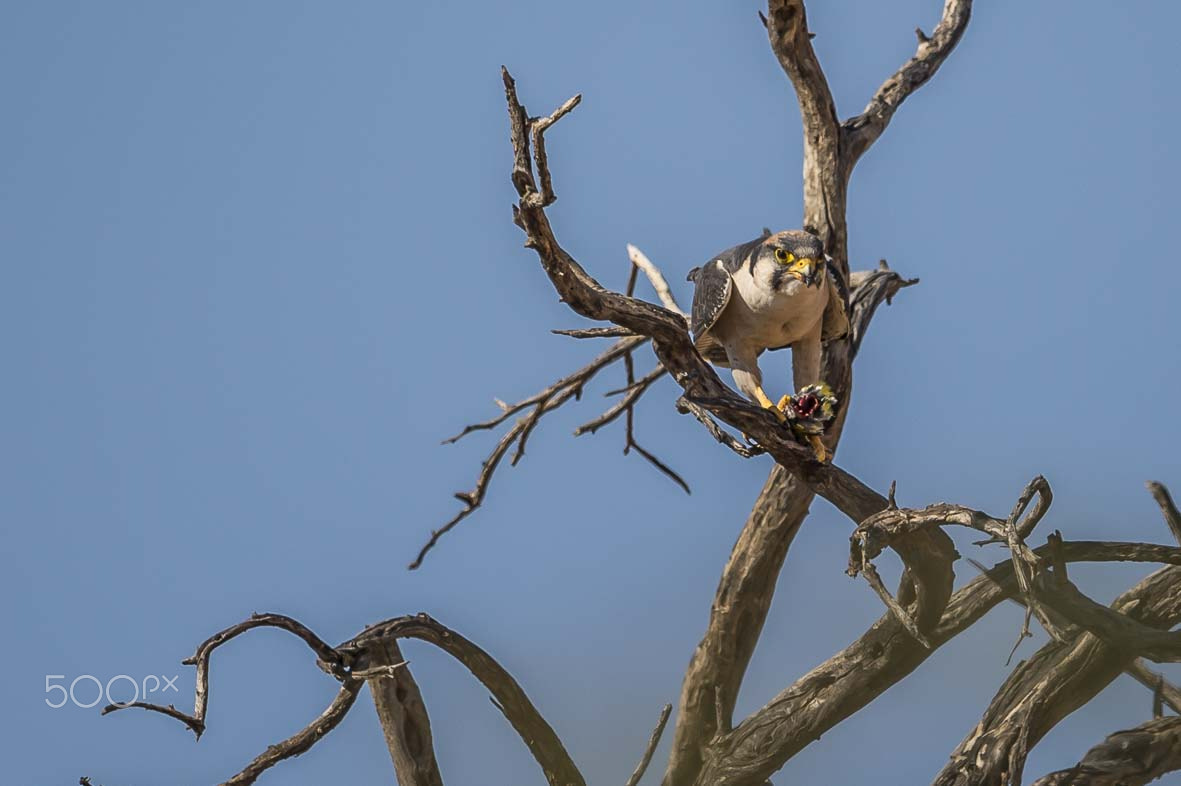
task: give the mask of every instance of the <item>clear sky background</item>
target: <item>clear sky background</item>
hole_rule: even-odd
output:
[[[594,784],[623,783],[665,702],[674,701],[729,549],[771,464],[733,456],[672,408],[677,389],[665,380],[643,399],[637,435],[693,484],[688,497],[635,455],[623,457],[621,426],[573,439],[572,428],[601,411],[623,372],[608,372],[577,406],[544,421],[519,467],[502,469],[484,509],[445,539],[418,573],[404,570],[429,530],[450,517],[495,437],[486,434],[443,448],[440,439],[585,362],[599,347],[548,333],[582,323],[556,297],[511,219],[510,157],[499,65],[508,64],[530,109],[539,113],[582,91],[584,103],[550,135],[558,203],[550,213],[561,241],[604,284],[623,287],[627,241],[643,247],[688,302],[684,273],[719,249],[801,220],[800,129],[795,99],[767,44],[754,2],[62,2],[0,2],[0,298],[3,657],[0,722],[7,783],[63,785],[87,774],[106,786],[217,783],[319,713],[336,691],[299,641],[277,631],[254,632],[217,651],[205,738],[160,715],[45,706],[44,675],[181,675],[172,702],[191,709],[193,670],[179,664],[205,636],[258,610],[291,613],[334,643],[383,618],[425,610],[484,646],[518,677]],[[849,199],[853,268],[889,262],[923,281],[880,312],[863,349],[840,463],[879,490],[896,478],[904,506],[951,500],[1003,515],[1032,475],[1044,472],[1056,494],[1042,534],[1169,542],[1144,480],[1159,479],[1181,491],[1176,190],[1179,5],[1165,0],[1121,3],[980,1],[965,39],[934,81],[911,98],[855,172]],[[776,783],[848,785],[928,783],[1004,679],[1021,612],[1009,603],[938,652],[906,681],[795,757]],[[850,522],[819,500],[792,551],[739,704],[743,715],[860,634],[883,610],[866,585],[844,576]],[[436,650],[405,645],[430,710],[446,782],[492,786],[543,782],[527,751],[469,675]],[[933,27],[938,0],[813,2],[810,22],[842,116],[858,112],[879,83],[914,51],[914,26]],[[263,777],[266,784],[391,783],[392,771],[367,692],[340,728],[310,752]],[[1030,776],[1070,763],[1108,732],[1149,718],[1150,694],[1124,677],[1055,730],[1029,759]],[[1093,595],[1106,601],[1148,571],[1140,567],[1071,568]],[[782,352],[764,360],[772,394],[786,386],[789,358]],[[975,549],[957,534],[961,550],[991,564],[1006,552]]]

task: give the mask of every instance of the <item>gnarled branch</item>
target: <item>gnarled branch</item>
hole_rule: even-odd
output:
[[[346,676],[343,663],[333,648],[300,622],[283,614],[253,614],[249,619],[220,631],[200,644],[193,655],[181,662],[185,665],[197,666],[194,710],[191,715],[181,712],[171,705],[163,706],[145,702],[106,705],[102,711],[103,715],[119,710],[133,707],[161,713],[184,723],[199,739],[204,731],[209,689],[209,666],[211,655],[219,646],[248,631],[260,627],[274,627],[286,630],[304,641],[317,655],[319,666],[343,682]]]
[[[1114,732],[1101,743],[1090,749],[1076,767],[1050,774],[1036,781],[1032,786],[1143,786],[1170,772],[1181,770],[1181,717],[1172,716],[1153,719],[1132,729]]]
[[[1070,640],[1050,642],[1017,668],[997,693],[977,726],[953,752],[950,761],[934,781],[934,786],[989,786],[1019,782],[1028,752],[1056,723],[1087,702],[1130,665],[1136,656],[1111,646],[1088,632]],[[1181,567],[1172,566],[1160,569],[1117,598],[1112,608],[1143,624],[1164,630],[1181,620]],[[1070,553],[1067,544],[1063,544],[1064,555]]]

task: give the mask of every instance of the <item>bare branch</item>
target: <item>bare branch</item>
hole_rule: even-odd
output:
[[[221,786],[247,786],[254,783],[263,772],[284,760],[304,753],[339,725],[353,705],[364,682],[360,680],[348,679],[342,685],[336,697],[320,716],[303,729],[285,740],[269,747],[238,774],[225,781]]]
[[[483,463],[474,488],[455,495],[465,506],[439,529],[434,530],[408,569],[417,569],[439,540],[482,505],[495,471],[512,446],[517,445],[509,464],[515,466],[524,455],[527,441],[544,416],[574,398],[580,398],[584,386],[603,369],[621,359],[630,364],[631,352],[647,341],[647,337],[625,327],[614,327],[552,331],[579,338],[622,337],[617,342],[581,369],[563,377],[537,393],[511,405],[500,402],[501,414],[485,421],[469,425],[445,442],[452,443],[475,431],[496,428],[513,415],[526,410],[531,410],[503,435]],[[626,413],[629,418],[624,453],[634,450],[689,493],[689,487],[679,475],[635,441],[633,421],[634,405],[650,386],[666,372],[659,366],[638,382],[629,379],[627,396],[600,416],[581,426],[574,434],[592,433]],[[550,190],[539,199],[526,199],[524,195],[517,211],[518,224],[523,222],[522,212],[527,204],[539,211],[553,201],[552,184],[544,149],[544,131],[578,103],[572,99],[551,116],[532,122],[533,146],[543,190]],[[643,270],[660,296],[677,308],[662,273],[645,255],[633,246],[628,246],[632,259],[628,290],[629,296],[634,287],[637,272]],[[514,169],[514,182],[532,183],[532,170]],[[528,162],[528,140],[517,140],[526,154],[523,161]],[[509,112],[512,117],[519,118],[524,109],[518,105],[519,112]],[[520,166],[522,159],[518,154],[515,159]],[[538,196],[537,192],[527,191],[531,196]]]
[[[863,567],[861,573],[874,591],[883,601],[892,615],[907,631],[913,637],[928,649],[933,649],[929,639],[923,635],[915,621],[894,597],[885,587],[875,566],[871,563],[866,563]]]
[[[585,786],[585,781],[554,731],[539,713],[515,679],[494,659],[479,647],[425,614],[390,619],[370,626],[355,637],[339,646],[337,651],[354,659],[356,668],[365,668],[368,653],[376,645],[404,638],[411,638],[431,643],[457,660],[486,688],[538,762],[551,786]]]
[[[577,398],[587,383],[604,368],[618,360],[644,343],[646,338],[633,335],[618,341],[586,365],[574,372],[561,378],[537,393],[511,405],[498,402],[502,411],[500,415],[485,421],[465,426],[463,430],[448,439],[444,440],[444,444],[454,443],[474,431],[491,429],[500,425],[513,415],[531,407],[545,406],[561,393],[569,391]]]
[[[733,451],[744,458],[749,458],[766,452],[757,445],[748,445],[741,442],[724,430],[709,414],[704,408],[687,400],[683,395],[676,402],[677,410],[683,414],[692,414],[718,442],[728,447]]]
[[[901,289],[919,284],[919,278],[907,279],[889,268],[884,258],[876,270],[853,273],[850,278],[850,308],[856,318],[850,320],[850,339],[852,356],[857,354],[873,314],[881,303],[891,304],[893,296]]]
[[[687,483],[682,477],[663,462],[636,442],[633,433],[630,428],[630,420],[624,452],[626,454],[634,450],[657,469],[679,486],[687,494],[691,494],[691,489]]]
[[[1031,534],[1048,510],[1053,498],[1051,487],[1043,476],[1038,475],[1029,482],[1016,502],[1008,520],[1015,526],[1018,538],[1023,540]],[[976,542],[976,545],[986,545],[994,543],[1008,543],[1010,526],[1006,524],[1004,537],[995,535],[990,539]],[[1028,505],[1036,494],[1038,501],[1034,509],[1025,515]]]
[[[620,393],[626,394],[622,399],[601,415],[577,428],[574,433],[577,436],[596,433],[598,429],[612,422],[625,412],[630,412],[638,400],[648,389],[655,382],[664,376],[666,372],[662,366],[657,366],[637,381],[633,380],[625,387],[619,390],[610,392],[605,395]]]
[[[1145,625],[1124,614],[1089,599],[1067,580],[1054,581],[1042,576],[1037,582],[1035,594],[1066,619],[1100,638],[1113,649],[1159,662],[1181,662],[1181,631],[1173,632],[1162,631]]]
[[[628,244],[627,249],[629,258],[634,266],[645,273],[662,304],[669,310],[679,314],[684,318],[688,316],[678,305],[663,274],[649,259],[641,250],[632,244]]]
[[[633,332],[617,326],[611,326],[607,327],[598,327],[586,329],[560,329],[550,330],[554,334],[567,336],[580,339],[595,338],[609,338],[632,337],[637,335]]]
[[[523,457],[526,442],[543,415],[559,408],[571,399],[579,398],[585,385],[606,367],[621,359],[629,356],[630,352],[647,341],[644,337],[635,336],[620,339],[582,368],[558,380],[541,391],[513,405],[501,404],[502,414],[484,422],[467,426],[459,433],[445,442],[453,442],[474,431],[494,428],[516,413],[532,407],[531,413],[519,420],[503,435],[483,462],[474,489],[454,495],[465,505],[460,511],[439,529],[432,530],[429,538],[408,568],[416,570],[441,538],[481,506],[493,476],[501,461],[515,442],[517,449],[511,462],[514,466]]]
[[[1167,488],[1159,482],[1151,481],[1146,484],[1148,489],[1160,507],[1166,523],[1172,533],[1175,540],[1181,545],[1181,515],[1173,501]]]
[[[650,738],[641,760],[624,786],[637,786],[647,769],[662,735],[672,710],[672,704],[666,704],[662,711],[657,724]]]
[[[218,632],[200,644],[193,656],[181,661],[185,665],[197,666],[194,712],[190,715],[177,710],[173,705],[164,706],[143,702],[107,705],[102,711],[103,715],[119,710],[133,707],[160,713],[182,722],[200,738],[204,731],[209,689],[209,664],[212,653],[218,647],[241,634],[258,627],[274,627],[286,630],[304,641],[316,653],[320,667],[342,681],[346,678],[345,665],[336,651],[300,622],[284,615],[269,613],[265,614],[254,614],[246,620]]]
[[[633,448],[642,457],[671,480],[679,485],[686,494],[691,494],[691,489],[681,476],[636,442],[634,434],[634,404],[655,378],[659,378],[665,373],[663,367],[658,367],[639,383],[635,382],[633,361],[630,355],[625,359],[627,385],[625,389],[631,391],[622,403],[626,403],[625,440],[624,455],[628,455]],[[633,285],[629,281],[629,290],[633,289]]]
[[[203,718],[199,718],[176,709],[174,705],[161,705],[138,701],[109,704],[102,709],[100,714],[105,715],[118,710],[130,708],[138,708],[162,714],[181,722],[194,733],[196,738],[200,739],[205,729]]]
[[[1154,717],[1161,715],[1163,711],[1157,706],[1166,704],[1172,709],[1174,713],[1181,714],[1181,689],[1167,681],[1162,674],[1152,671],[1142,659],[1136,659],[1128,668],[1126,672],[1143,685],[1153,691],[1154,697]]]
[[[916,54],[881,85],[862,113],[845,121],[841,126],[844,166],[850,171],[857,161],[882,133],[903,101],[932,77],[961,39],[969,23],[972,0],[946,0],[940,21],[930,37],[917,30],[918,45]]]
[[[430,719],[418,685],[406,664],[396,640],[392,639],[374,643],[367,650],[366,669],[353,668],[350,673],[352,677],[367,680],[399,786],[444,786],[434,750]]]
[[[537,196],[541,207],[547,206],[557,200],[553,190],[546,152],[544,134],[547,129],[575,108],[581,101],[581,93],[570,98],[550,116],[531,120],[531,125],[534,148],[534,154],[541,187],[540,192]]]
[[[1019,782],[1028,751],[1058,722],[1091,699],[1134,661],[1134,655],[1112,647],[1093,635],[1084,633],[1069,641],[1052,641],[1013,671],[984,714],[981,722],[954,751],[949,762],[933,783],[937,786],[989,786]],[[1118,598],[1112,608],[1149,627],[1167,629],[1181,620],[1181,568],[1173,566],[1158,570]],[[1064,559],[1070,559],[1074,544],[1062,544]]]
[[[788,759],[916,669],[932,652],[910,637],[893,615],[888,614],[876,622],[861,638],[806,674],[709,748],[704,767],[693,783],[756,783],[779,769]],[[935,649],[971,626],[998,603],[1009,597],[1019,597],[1012,561],[1006,560],[953,594],[938,625],[925,633]],[[1115,561],[1162,562],[1181,566],[1181,548],[1133,543],[1065,542],[1061,550],[1066,561]],[[1164,585],[1143,585],[1141,593],[1127,593],[1128,604],[1141,597],[1149,613],[1166,601]],[[1049,555],[1047,547],[1034,550],[1039,559]],[[1181,606],[1181,593],[1174,602]]]
[[[819,233],[829,254],[835,258],[843,274],[848,275],[848,266],[845,215],[845,197],[848,179],[841,164],[840,127],[834,102],[827,81],[811,43],[803,0],[770,0],[768,4],[767,32],[772,50],[792,83],[798,100],[804,134],[803,179],[805,211],[804,224]]]
[[[1173,716],[1153,719],[1133,729],[1115,732],[1089,751],[1075,767],[1047,775],[1035,782],[1033,786],[1142,786],[1181,768],[1181,717]]]

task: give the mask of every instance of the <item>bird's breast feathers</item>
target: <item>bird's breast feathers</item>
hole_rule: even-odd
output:
[[[724,332],[765,347],[778,347],[793,343],[807,333],[821,317],[828,300],[827,281],[810,288],[794,278],[780,283],[778,290],[771,286],[772,271],[760,264],[753,272],[748,264],[733,274],[734,293],[714,332]]]

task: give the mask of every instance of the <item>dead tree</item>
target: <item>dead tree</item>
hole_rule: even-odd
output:
[[[575,312],[605,326],[561,332],[579,339],[608,338],[614,342],[590,363],[455,436],[507,426],[451,521],[433,533],[410,567],[417,567],[443,536],[480,507],[497,468],[510,450],[515,465],[543,416],[579,397],[588,380],[616,363],[625,369],[618,402],[578,431],[592,433],[622,416],[626,444],[686,489],[684,480],[634,439],[634,405],[667,374],[680,388],[676,409],[694,417],[718,443],[746,458],[766,452],[776,461],[721,575],[708,624],[685,673],[663,786],[760,786],[798,752],[918,668],[930,654],[1007,598],[1027,609],[1020,642],[1036,618],[1052,641],[1016,667],[933,781],[939,786],[1021,784],[1027,753],[1050,729],[1126,671],[1152,689],[1156,718],[1134,729],[1117,732],[1081,757],[1076,767],[1042,777],[1038,784],[1140,784],[1181,767],[1181,726],[1163,707],[1181,712],[1181,693],[1143,663],[1181,660],[1181,586],[1181,547],[1140,543],[1067,541],[1055,532],[1037,549],[1027,544],[1051,505],[1051,488],[1041,476],[1031,480],[1007,518],[941,502],[921,509],[899,509],[893,497],[873,490],[834,463],[819,464],[773,417],[731,391],[695,350],[685,319],[660,271],[640,250],[630,246],[631,278],[624,294],[604,288],[560,245],[545,210],[556,198],[546,152],[546,132],[580,103],[577,95],[549,115],[532,117],[521,103],[513,77],[503,71],[512,151],[511,180],[518,196],[513,217],[560,298]],[[193,712],[143,703],[109,706],[106,712],[134,706],[171,716],[200,736],[205,726],[211,656],[218,647],[256,627],[279,627],[307,642],[320,668],[341,685],[326,711],[292,737],[268,748],[225,784],[249,784],[273,765],[307,750],[340,722],[368,683],[401,786],[437,786],[443,782],[432,748],[432,732],[422,696],[397,647],[401,638],[425,640],[455,658],[485,687],[554,786],[582,786],[584,779],[563,744],[516,680],[480,647],[424,614],[389,619],[334,647],[296,620],[277,614],[256,615],[209,638],[186,663],[198,669]],[[851,334],[826,346],[823,375],[836,391],[842,407],[825,440],[836,451],[852,391],[852,364],[877,307],[913,283],[885,266],[850,274],[845,197],[854,165],[885,130],[901,103],[935,74],[967,29],[972,0],[946,0],[940,20],[930,35],[918,29],[916,54],[885,80],[862,113],[841,121],[814,50],[802,0],[770,0],[763,20],[772,50],[796,91],[804,130],[803,170],[804,226],[816,232],[850,284]],[[853,522],[848,574],[863,577],[886,611],[860,638],[793,682],[751,715],[736,721],[733,712],[746,669],[761,633],[783,562],[815,494],[829,500]],[[1068,577],[1070,562],[1155,562],[1163,566],[1105,607],[1089,599]],[[944,527],[970,527],[1008,548],[1010,557],[954,591],[953,563],[959,558]],[[899,587],[891,594],[873,562],[888,549],[905,565]],[[1181,516],[1162,484],[1148,484],[1175,539],[1181,542]],[[666,707],[628,786],[643,777],[672,712]],[[658,365],[637,377],[633,355],[644,344],[654,349]],[[659,305],[634,295],[640,272],[653,285]]]

